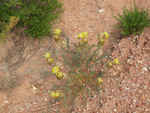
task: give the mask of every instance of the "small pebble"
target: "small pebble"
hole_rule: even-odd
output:
[[[104,9],[100,9],[99,12],[100,13],[104,12]]]
[[[133,101],[136,102],[135,98]]]
[[[4,103],[7,104],[10,102],[6,100],[5,99]]]
[[[142,63],[142,61],[138,60],[137,63]]]
[[[143,66],[142,71],[147,71],[147,69],[148,68],[144,67]]]
[[[36,104],[36,102],[33,102],[33,104]]]
[[[118,110],[115,109],[112,111],[116,112]]]

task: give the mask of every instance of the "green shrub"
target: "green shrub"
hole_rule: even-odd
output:
[[[0,4],[0,16],[1,14],[0,21],[3,22],[9,22],[10,15],[11,16],[19,17],[18,27],[19,26],[23,27],[27,27],[27,28],[25,32],[30,35],[30,36],[34,38],[38,38],[40,39],[45,36],[49,35],[51,33],[52,25],[57,22],[53,21],[59,17],[63,10],[62,8],[62,4],[57,1],[59,0],[21,0],[23,1],[17,0],[13,0],[13,3],[12,0],[2,0],[2,2]]]
[[[5,23],[9,22],[10,17],[13,16],[18,17],[18,13],[19,9],[17,8],[18,6],[21,2],[18,2],[21,0],[12,0],[14,1],[10,0],[1,0],[0,5],[0,21],[3,22],[7,22]]]
[[[28,30],[27,28],[26,33],[30,34],[33,37],[41,38],[50,34],[52,27],[53,23],[54,25],[54,20],[58,18],[59,15],[62,11],[62,4],[57,1],[59,0],[30,0],[30,1],[22,3],[21,8],[22,6],[22,9],[20,13],[20,23],[25,26],[28,26]]]
[[[136,4],[134,1],[134,9],[132,9],[132,4],[129,11],[125,6],[123,9],[123,16],[119,14],[118,17],[114,16],[117,21],[118,19],[117,28],[118,28],[122,30],[121,34],[125,36],[131,35],[132,34],[141,33],[143,31],[144,27],[150,26],[150,19],[148,11],[148,8],[147,10],[143,10],[143,9],[142,7],[139,11],[139,7]]]

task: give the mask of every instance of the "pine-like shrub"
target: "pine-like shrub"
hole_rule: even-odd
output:
[[[140,10],[139,5],[138,7],[134,1],[134,9],[132,8],[132,4],[129,11],[124,5],[123,11],[123,15],[120,15],[119,13],[118,17],[116,16],[113,17],[117,20],[118,20],[118,23],[116,24],[117,28],[121,29],[122,30],[121,34],[125,36],[131,35],[132,34],[141,33],[143,31],[144,27],[150,26],[150,17],[148,12],[148,8],[147,10],[144,10],[142,7]]]

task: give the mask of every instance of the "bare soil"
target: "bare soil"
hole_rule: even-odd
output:
[[[150,45],[150,29],[145,29],[143,34],[134,36],[135,35],[121,39],[120,31],[112,27],[116,21],[112,15],[122,14],[122,9],[125,4],[129,8],[132,0],[64,0],[60,0],[64,5],[65,10],[63,15],[62,15],[60,23],[53,28],[60,28],[63,32],[69,38],[71,42],[77,42],[77,34],[85,31],[89,33],[88,39],[90,44],[97,43],[97,33],[100,33],[106,31],[110,34],[110,37],[103,48],[104,51],[109,51],[112,53],[111,57],[114,58],[118,57],[120,61],[120,65],[116,66],[109,70],[109,74],[115,75],[115,77],[105,79],[106,86],[105,88],[106,92],[101,92],[100,102],[97,96],[92,99],[88,99],[87,108],[83,110],[83,106],[78,102],[75,107],[74,113],[142,113],[150,113]],[[50,103],[50,99],[49,92],[52,87],[51,81],[57,84],[58,80],[51,73],[51,66],[48,65],[43,57],[45,52],[49,52],[57,56],[61,55],[58,50],[60,48],[48,37],[39,41],[35,39],[32,40],[24,34],[22,30],[15,30],[9,34],[12,38],[7,39],[3,45],[0,45],[0,104],[0,113],[33,113],[55,113],[55,107],[48,108],[42,106],[48,106]],[[145,9],[150,5],[150,0],[135,0],[137,4]],[[67,113],[70,111],[62,111],[62,113]]]

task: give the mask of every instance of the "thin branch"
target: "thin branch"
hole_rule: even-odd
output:
[[[37,109],[33,110],[30,111],[33,112],[38,111],[44,109],[45,109],[49,107],[55,106],[61,103],[63,101],[61,100],[60,102],[50,105],[41,107]]]

